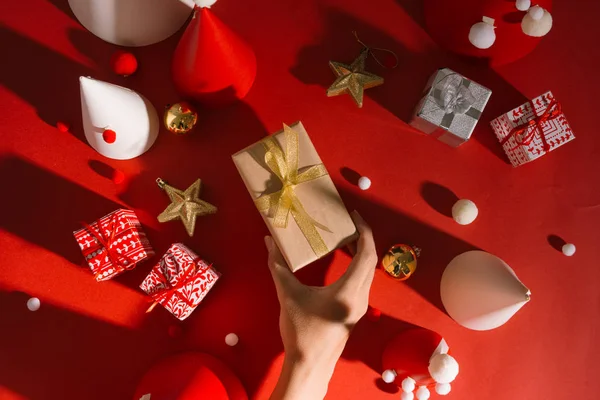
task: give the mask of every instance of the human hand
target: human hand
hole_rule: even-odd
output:
[[[377,259],[373,236],[370,228],[357,212],[353,212],[352,217],[360,236],[356,245],[351,251],[355,254],[346,272],[334,283],[325,287],[313,287],[302,284],[292,273],[278,248],[271,237],[266,237],[265,241],[269,254],[269,267],[272,274],[281,308],[280,315],[280,330],[285,352],[285,358],[280,379],[270,399],[318,399],[324,397],[336,363],[344,348],[353,327],[367,311],[370,287],[373,280]]]

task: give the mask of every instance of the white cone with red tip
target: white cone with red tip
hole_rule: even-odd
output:
[[[80,77],[80,87],[84,133],[89,144],[98,152],[108,158],[123,160],[137,157],[147,151],[153,144],[157,137],[159,129],[159,122],[156,110],[145,97],[132,90],[105,82],[86,77]]]

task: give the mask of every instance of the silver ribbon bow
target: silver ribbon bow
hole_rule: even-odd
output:
[[[476,100],[469,88],[471,81],[456,73],[452,73],[447,75],[434,85],[432,92],[435,104],[446,113],[439,125],[448,129],[453,121],[454,116],[464,114],[478,120],[482,112],[472,107]]]

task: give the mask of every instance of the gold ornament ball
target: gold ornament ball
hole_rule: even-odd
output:
[[[196,124],[199,116],[193,106],[186,102],[180,102],[175,104],[166,106],[164,117],[164,123],[166,128],[171,132],[177,134],[186,134],[192,130]]]
[[[393,246],[392,246],[384,256],[382,260],[382,267],[389,275],[398,280],[402,281],[408,279],[415,271],[417,267],[417,259],[420,254],[420,249],[404,244],[398,244]]]

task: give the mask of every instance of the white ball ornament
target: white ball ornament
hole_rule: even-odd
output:
[[[32,297],[27,302],[27,308],[31,311],[36,311],[40,309],[41,303],[39,299],[40,298]]]
[[[436,393],[440,395],[446,395],[450,393],[451,389],[451,385],[448,383],[437,383],[435,389]]]
[[[396,378],[397,374],[394,370],[388,369],[389,370],[385,370],[382,374],[382,380],[387,383],[391,383],[394,382],[395,378]]]
[[[459,364],[453,357],[448,354],[437,354],[430,361],[428,369],[431,376],[437,383],[449,383],[455,380],[459,372]]]
[[[426,386],[422,386],[418,388],[416,392],[416,396],[418,400],[426,400],[430,398],[430,392]]]
[[[531,7],[528,12],[529,16],[534,20],[537,21],[541,20],[544,15],[545,10],[541,7],[537,5],[532,7]]]
[[[458,224],[463,225],[467,225],[473,222],[477,218],[478,214],[478,209],[474,202],[470,200],[466,199],[461,199],[456,202],[452,208],[452,214],[453,218]]]
[[[572,256],[574,255],[576,251],[576,247],[575,245],[571,243],[568,243],[562,246],[562,253],[566,256]]]
[[[409,377],[406,377],[402,382],[401,386],[403,391],[406,392],[413,392],[416,386],[416,382],[413,378]]]
[[[400,399],[403,400],[413,400],[414,398],[414,394],[411,392],[402,392]]]
[[[496,39],[495,28],[493,25],[493,20],[486,17],[484,17],[484,22],[479,22],[474,24],[470,29],[468,37],[470,42],[476,47],[480,49],[486,49],[492,46]]]
[[[370,178],[369,178],[365,176],[361,176],[358,181],[358,185],[361,190],[368,190],[371,186],[372,182],[371,182]]]
[[[527,11],[531,6],[531,0],[517,0],[516,3],[516,8],[520,11]]]
[[[225,338],[225,342],[227,345],[232,347],[237,345],[239,341],[239,337],[234,333],[228,333]]]

